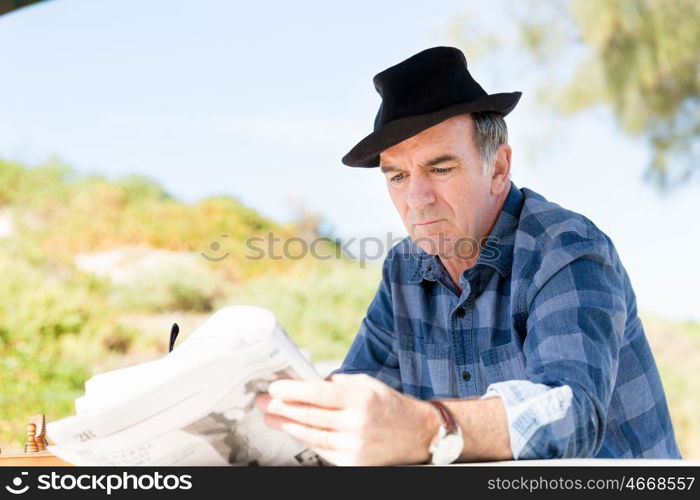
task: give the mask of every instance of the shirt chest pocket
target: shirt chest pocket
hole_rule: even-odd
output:
[[[454,362],[451,344],[444,343],[431,343],[408,337],[404,337],[400,339],[398,355],[402,382],[404,386],[404,392],[420,399],[443,398],[456,397],[457,395],[453,368]]]
[[[527,379],[526,374],[526,366],[524,354],[515,343],[511,342],[510,343],[494,347],[486,350],[480,353],[481,370],[483,375],[482,380],[484,385],[481,389],[483,394],[489,384],[509,380],[520,380]]]

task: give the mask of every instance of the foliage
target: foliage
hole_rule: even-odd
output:
[[[373,264],[362,270],[356,262],[342,261],[321,261],[308,268],[300,266],[281,279],[277,274],[267,274],[243,284],[232,295],[230,303],[245,303],[265,307],[275,312],[278,319],[296,343],[308,351],[314,360],[342,359],[351,343],[380,280],[381,274],[380,266]]]
[[[71,410],[73,400],[79,395],[84,381],[89,375],[89,361],[104,356],[109,347],[102,340],[119,333],[115,318],[105,303],[103,285],[91,277],[63,268],[57,269],[30,263],[3,245],[0,251],[0,312],[0,436],[20,439],[24,419],[42,409],[50,419],[62,416]],[[63,348],[76,337],[80,338],[82,357],[75,357]]]
[[[695,0],[531,0],[523,2],[508,2],[503,9],[509,12],[519,35],[518,65],[538,68],[540,95],[545,103],[562,113],[574,113],[601,104],[611,110],[619,127],[629,136],[643,138],[652,153],[647,176],[663,190],[687,181],[697,170],[700,132],[700,59],[697,54],[700,43],[700,3]],[[495,41],[493,34],[472,32],[456,36],[479,52],[492,52],[503,44],[502,37]],[[561,73],[568,75],[563,80],[557,76]]]
[[[282,240],[303,232],[306,238],[315,237],[311,228],[276,224],[230,197],[210,197],[190,206],[174,199],[153,181],[136,175],[114,181],[98,176],[81,176],[54,158],[43,165],[30,169],[16,162],[0,160],[0,220],[11,232],[0,236],[0,368],[0,448],[20,448],[27,417],[43,411],[51,421],[73,413],[73,400],[82,393],[84,383],[94,372],[141,361],[162,353],[161,342],[125,320],[131,314],[158,314],[168,311],[207,314],[231,302],[255,302],[271,307],[300,342],[316,354],[340,357],[352,338],[372,289],[364,278],[353,273],[356,265],[341,257],[337,269],[329,263],[316,270],[317,260],[284,255]],[[274,236],[280,240],[249,260],[248,238]],[[319,251],[333,255],[339,247],[328,240]],[[204,259],[203,255],[230,255],[219,262]],[[93,267],[88,273],[79,266],[92,258]]]

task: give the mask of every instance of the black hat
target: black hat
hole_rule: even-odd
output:
[[[358,143],[341,160],[346,165],[356,167],[379,167],[379,153],[388,148],[408,138],[453,116],[482,111],[498,112],[505,116],[514,108],[521,96],[522,92],[487,94],[469,73],[465,56],[459,49],[452,47],[435,47],[423,51],[375,75],[373,82],[382,100],[374,125],[374,131]]]

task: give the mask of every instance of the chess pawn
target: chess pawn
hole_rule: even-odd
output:
[[[31,417],[30,422],[36,425],[35,441],[40,452],[46,450],[47,442],[45,437],[46,431],[45,414],[39,414]]]
[[[33,453],[39,451],[35,437],[36,435],[36,426],[33,422],[27,425],[27,441],[25,447],[25,453]]]

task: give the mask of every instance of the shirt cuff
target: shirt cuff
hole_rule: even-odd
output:
[[[505,407],[508,421],[511,451],[514,459],[527,458],[534,458],[545,455],[536,451],[549,443],[530,443],[534,435],[543,436],[551,435],[551,432],[543,432],[554,423],[558,422],[556,433],[560,435],[563,431],[561,423],[573,433],[573,425],[569,425],[572,419],[566,419],[570,422],[561,422],[570,414],[573,395],[571,388],[567,385],[558,386],[554,387],[525,380],[509,380],[488,385],[486,393],[479,399],[485,399],[495,397],[501,397]]]

